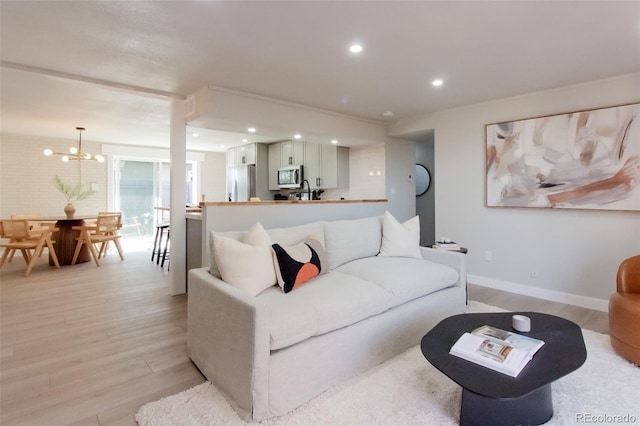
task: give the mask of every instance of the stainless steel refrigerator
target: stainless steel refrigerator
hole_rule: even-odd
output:
[[[256,165],[245,165],[243,166],[237,166],[234,168],[233,179],[233,187],[231,197],[232,201],[249,201],[251,197],[256,197]]]

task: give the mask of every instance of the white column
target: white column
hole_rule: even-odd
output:
[[[170,261],[169,282],[171,295],[185,294],[186,290],[186,221],[185,217],[186,197],[186,129],[184,100],[176,99],[171,99],[170,126],[170,205],[171,212],[170,219]]]

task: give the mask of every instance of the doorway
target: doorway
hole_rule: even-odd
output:
[[[435,232],[435,182],[434,165],[435,161],[434,156],[434,131],[430,130],[416,138],[416,164],[420,164],[425,167],[429,174],[429,185],[426,191],[421,195],[416,194],[416,213],[420,218],[420,245],[429,247],[434,244],[436,239]]]
[[[169,221],[170,193],[170,165],[168,161],[158,160],[145,160],[133,158],[117,157],[114,159],[113,188],[113,205],[115,210],[123,212],[123,224],[122,235],[129,240],[135,239],[144,246],[149,245],[148,241],[152,243],[156,224]],[[186,205],[194,204],[197,192],[197,164],[189,161],[186,166]]]

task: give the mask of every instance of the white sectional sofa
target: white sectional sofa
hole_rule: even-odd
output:
[[[276,285],[254,296],[226,283],[211,273],[209,267],[189,271],[188,292],[188,349],[191,359],[208,379],[222,392],[242,419],[256,421],[287,413],[325,390],[374,366],[418,344],[424,334],[445,317],[464,312],[466,301],[466,263],[463,254],[427,248],[418,248],[423,259],[378,256],[382,242],[382,218],[374,218],[315,223],[289,228],[266,230],[274,243],[293,244],[313,235],[323,243],[331,270],[286,294]],[[230,232],[223,235],[239,240],[244,232]],[[217,273],[213,258],[211,272]]]

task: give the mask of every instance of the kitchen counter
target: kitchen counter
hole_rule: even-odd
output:
[[[354,200],[348,199],[350,200],[264,200],[258,201],[236,202],[204,202],[199,203],[199,207],[222,206],[256,206],[275,205],[298,204],[336,204],[359,203],[379,203],[386,202],[389,200],[383,199]]]

